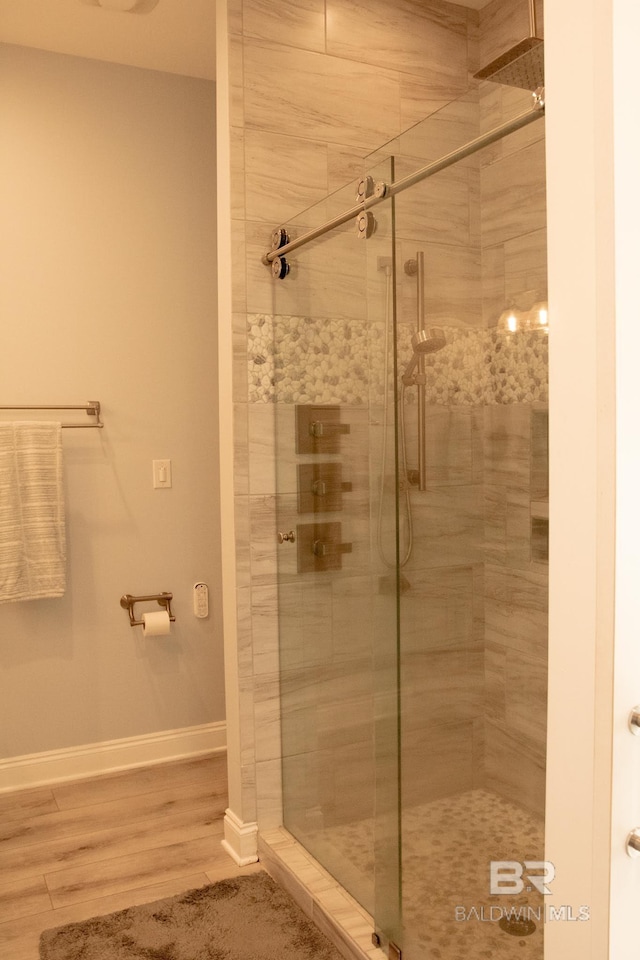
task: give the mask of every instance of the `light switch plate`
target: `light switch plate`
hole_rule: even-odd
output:
[[[153,470],[153,487],[156,489],[169,488],[172,486],[171,463],[170,459],[152,460]]]

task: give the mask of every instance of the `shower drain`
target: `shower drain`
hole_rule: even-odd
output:
[[[499,927],[505,932],[510,935],[520,937],[528,936],[534,933],[536,929],[536,924],[531,919],[511,919],[503,916],[498,922]]]

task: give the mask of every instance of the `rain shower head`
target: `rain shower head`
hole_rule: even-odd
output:
[[[474,75],[476,79],[490,81],[532,91],[544,86],[544,44],[542,39],[537,36],[535,0],[529,0],[530,35],[512,47]]]

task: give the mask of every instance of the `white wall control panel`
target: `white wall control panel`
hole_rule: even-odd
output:
[[[153,487],[157,489],[162,488],[169,488],[172,486],[171,469],[171,459],[152,460],[153,470]]]
[[[193,595],[194,601],[194,615],[198,618],[206,618],[209,613],[209,594],[208,587],[204,582],[199,582],[194,585]]]

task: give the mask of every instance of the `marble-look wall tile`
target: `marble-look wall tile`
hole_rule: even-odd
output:
[[[242,37],[238,35],[230,35],[228,44],[229,60],[230,105],[231,125],[240,129],[244,128],[244,82],[243,57],[244,49]],[[232,169],[232,178],[243,181],[243,170]]]
[[[245,136],[245,174],[247,219],[257,221],[266,221],[272,228],[296,216],[302,210],[323,199],[328,192],[327,147],[321,141],[308,140],[257,130],[247,129]]]
[[[396,235],[403,240],[419,238],[428,243],[469,246],[470,240],[470,200],[468,171],[463,164],[459,164],[419,183],[411,189],[399,194],[396,200]],[[396,159],[396,178],[401,178],[413,172],[421,164],[408,160],[403,156]]]
[[[487,719],[485,726],[485,788],[497,793],[506,799],[526,808],[538,816],[543,817],[545,805],[545,751],[530,740],[524,740]]]
[[[255,676],[253,683],[253,701],[255,732],[255,756],[256,762],[277,759],[281,754],[280,684],[279,673]]]
[[[544,141],[539,141],[481,170],[482,217],[482,242],[484,246],[500,243],[531,232],[544,229],[546,224],[545,160]]]
[[[236,557],[236,573],[237,581],[240,586],[249,586],[251,579],[250,546],[251,538],[250,515],[250,502],[248,496],[235,496],[234,501],[235,549]]]
[[[507,508],[506,487],[488,483],[484,487],[484,552],[486,561],[496,564],[504,565],[506,561],[506,514]]]
[[[248,406],[246,402],[235,402],[233,406],[234,442],[234,492],[236,496],[248,495],[249,491],[248,429]],[[243,358],[245,366],[245,378],[246,376],[246,359]]]
[[[434,97],[433,90],[429,84],[417,77],[407,76],[401,76],[400,85],[400,111],[401,127],[404,131],[423,122],[425,118],[437,113],[445,107],[450,101],[442,98]]]
[[[366,743],[362,742],[345,745],[335,750],[321,753],[320,773],[322,786],[321,792],[327,814],[327,822],[334,824],[347,823],[370,817],[373,813],[373,797],[371,785],[374,781],[374,746],[372,736]]]
[[[278,594],[276,585],[264,587],[253,587],[250,602],[253,642],[252,671],[255,676],[272,676],[278,673],[280,663],[279,650]]]
[[[245,221],[233,220],[231,224],[231,248],[232,270],[232,310],[235,315],[245,313],[247,309],[247,282],[245,265],[247,259],[246,230]]]
[[[488,641],[485,645],[484,664],[485,686],[485,716],[499,726],[504,727],[506,720],[506,703],[507,693],[506,686],[507,660],[508,648],[500,643]]]
[[[401,656],[401,718],[402,736],[410,739],[415,731],[428,730],[442,723],[470,721],[482,715],[484,702],[484,656],[480,645],[473,642],[429,649]]]
[[[424,532],[414,543],[414,563],[418,569],[446,566],[464,566],[483,560],[483,545],[484,531],[482,486],[468,484],[454,487],[437,486],[414,496],[413,511],[415,528]]]
[[[523,738],[534,740],[543,756],[546,748],[547,722],[547,699],[548,667],[546,661],[528,655],[520,651],[508,650],[506,657],[505,690],[506,710],[505,720],[507,728]]]
[[[230,148],[232,176],[231,181],[231,217],[235,220],[244,220],[246,215],[245,202],[245,185],[243,177],[238,176],[237,171],[245,168],[245,147],[244,130],[240,127],[232,127],[230,131]]]
[[[325,582],[313,578],[280,584],[278,598],[281,669],[288,675],[292,670],[297,683],[302,671],[329,664],[335,657],[332,636],[336,623],[332,606],[334,588],[342,580]]]
[[[485,484],[510,487],[513,491],[520,489],[528,499],[530,476],[530,423],[531,407],[526,404],[489,405],[484,409],[485,419]]]
[[[424,421],[427,458],[427,484],[432,485],[450,485],[471,484],[473,480],[472,419],[472,407],[453,407],[434,405],[426,406]],[[405,414],[405,426],[409,468],[417,468],[418,432],[418,405],[414,404],[407,407]]]
[[[417,286],[416,277],[408,276],[403,265],[414,258],[419,249],[425,254],[425,289],[424,308],[429,325],[443,324],[460,327],[480,327],[482,323],[481,282],[481,267],[479,251],[471,246],[448,245],[402,238],[398,247],[400,266],[397,277],[398,305],[398,321],[416,324],[417,315]]]
[[[331,601],[332,658],[334,662],[347,661],[355,657],[366,663],[372,664],[374,625],[379,624],[384,613],[381,608],[386,605],[384,597],[372,596],[372,579],[368,576],[356,576],[337,579],[332,586]],[[389,597],[389,604],[393,601]]]
[[[242,36],[243,0],[227,0],[228,29],[230,36]]]
[[[409,736],[403,738],[402,753],[402,787],[403,809],[418,805],[456,793],[471,789],[473,785],[473,739],[470,735],[469,722],[459,723],[442,723],[415,731]]]
[[[277,538],[276,523],[276,498],[272,494],[263,496],[253,496],[249,498],[250,524],[249,541],[250,547],[251,574],[253,585],[265,585],[275,583],[277,578],[278,569],[276,555]]]
[[[280,678],[282,749],[282,757],[287,758],[297,756],[310,759],[319,749],[318,729],[316,719],[323,687],[330,669],[327,665],[294,667],[288,666],[283,655]]]
[[[248,441],[250,472],[250,491],[252,495],[276,493],[276,460],[279,451],[276,447],[275,435],[275,409],[273,404],[261,404],[249,403],[248,408]]]
[[[232,374],[232,380],[233,402],[242,404],[247,402],[248,390],[248,378],[247,369],[248,361],[246,327],[246,313],[234,313],[231,318],[232,324],[232,349],[233,353],[232,360],[233,365]],[[248,434],[244,434],[244,440],[248,443]],[[246,453],[242,455],[243,460],[247,455]],[[239,467],[242,469],[242,462]]]
[[[529,24],[528,5],[526,0],[493,0],[480,10],[479,55],[482,66],[488,64],[518,42],[529,35]],[[543,21],[542,0],[536,0],[538,35],[543,36]]]
[[[328,192],[332,192],[341,189],[345,189],[347,185],[351,185],[349,192],[355,202],[357,184],[365,171],[364,151],[356,147],[332,143],[326,145],[327,157]]]
[[[534,567],[518,570],[486,563],[485,570],[485,618],[487,642],[499,643],[540,659],[546,658],[548,634],[547,595],[547,577],[546,570]]]
[[[237,587],[236,594],[238,674],[242,678],[253,676],[253,640],[251,598],[251,587],[247,584]]]
[[[247,220],[246,227],[246,264],[247,310],[248,315],[256,313],[272,315],[276,313],[282,298],[290,294],[289,278],[283,281],[277,281],[272,277],[271,268],[262,262],[263,256],[270,250],[272,228],[278,224],[255,223]]]
[[[507,490],[506,503],[506,563],[509,567],[518,568],[526,568],[532,559],[530,508],[530,502],[523,502],[522,494],[517,490],[512,493]]]
[[[371,150],[399,133],[399,84],[394,72],[354,61],[273,44],[255,41],[245,47],[244,58],[245,82],[245,117],[248,128],[354,146]],[[370,95],[375,88],[375,99]]]
[[[527,568],[531,560],[530,503],[527,491],[515,488],[512,492],[508,487],[485,484],[485,556],[487,561],[512,567]]]
[[[472,736],[472,783],[474,789],[484,787],[485,779],[485,718],[482,716],[474,719],[471,726]]]
[[[484,482],[484,408],[474,405],[471,409],[471,443],[472,465],[472,482],[476,483],[480,483]]]
[[[241,766],[248,768],[255,763],[256,752],[255,743],[254,698],[254,677],[240,677],[238,686],[240,723],[241,736],[240,749]]]
[[[256,779],[260,786],[257,802],[257,822],[261,831],[279,827],[283,822],[282,789],[282,780],[281,763],[279,757],[275,759],[256,762]]]
[[[549,498],[549,412],[547,407],[533,407],[531,418],[531,500],[544,500]]]
[[[323,53],[325,49],[325,0],[283,0],[278,5],[276,17],[273,5],[269,0],[244,0],[243,21],[245,37],[281,43],[294,47]]]
[[[505,293],[507,299],[512,299],[522,308],[529,308],[534,300],[547,300],[547,258],[546,229],[541,229],[507,241],[504,245],[504,259]],[[528,297],[522,295],[529,291]]]
[[[473,623],[472,636],[475,641],[480,641],[484,642],[485,634],[484,593],[484,563],[480,562],[473,565]]]
[[[496,327],[498,319],[507,305],[507,300],[505,288],[505,263],[504,244],[498,244],[482,248],[481,252],[482,300],[482,311],[483,323],[488,327]]]
[[[422,77],[427,80],[434,92],[452,98],[464,92],[467,87],[466,56],[467,52],[467,13],[462,8],[437,0],[430,0],[428,6],[418,0],[396,0],[392,8],[383,0],[367,0],[367,4],[357,3],[346,3],[342,0],[327,0],[327,53],[335,57],[342,57]]]
[[[409,158],[412,162],[411,172],[445,156],[477,137],[480,133],[478,116],[479,112],[478,95],[476,89],[471,89],[455,100],[448,100],[436,110],[427,109],[422,115],[419,122],[407,129],[391,143],[381,146],[370,158],[371,160],[390,155]],[[408,78],[403,82],[410,87],[416,97],[421,89],[424,97],[431,88],[426,82],[421,83],[414,78]],[[470,158],[464,162],[466,169],[470,166],[479,167],[479,160]],[[429,101],[427,106],[434,107],[434,101]],[[396,170],[396,180],[400,176]]]
[[[248,312],[258,314],[307,316],[316,319],[368,319],[368,294],[365,244],[358,241],[352,221],[322,240],[308,246],[292,253],[289,259],[291,270],[285,280],[273,280],[270,269],[262,263],[262,257],[269,250],[271,229],[264,224],[247,224],[247,291]],[[299,232],[295,230],[293,235],[298,236]]]
[[[494,129],[531,110],[534,104],[533,95],[530,91],[487,81],[482,81],[479,88],[479,100],[480,132],[484,133]],[[479,163],[483,167],[514,153],[535,142],[544,139],[545,133],[544,113],[540,112],[537,120],[484,148],[478,155]]]
[[[467,67],[470,78],[481,69],[479,36],[480,34],[480,12],[477,10],[468,9],[467,34]]]
[[[526,741],[531,739],[543,753],[546,745],[547,662],[518,650],[514,650],[499,643],[489,642],[486,647],[485,660],[486,694],[486,715],[492,722]]]
[[[275,409],[275,440],[277,444],[276,459],[276,480],[278,493],[298,494],[298,477],[297,468],[299,463],[312,463],[317,461],[317,457],[296,453],[296,405],[278,402],[279,394],[277,383],[275,393],[276,398]],[[328,460],[334,460],[332,455]]]

